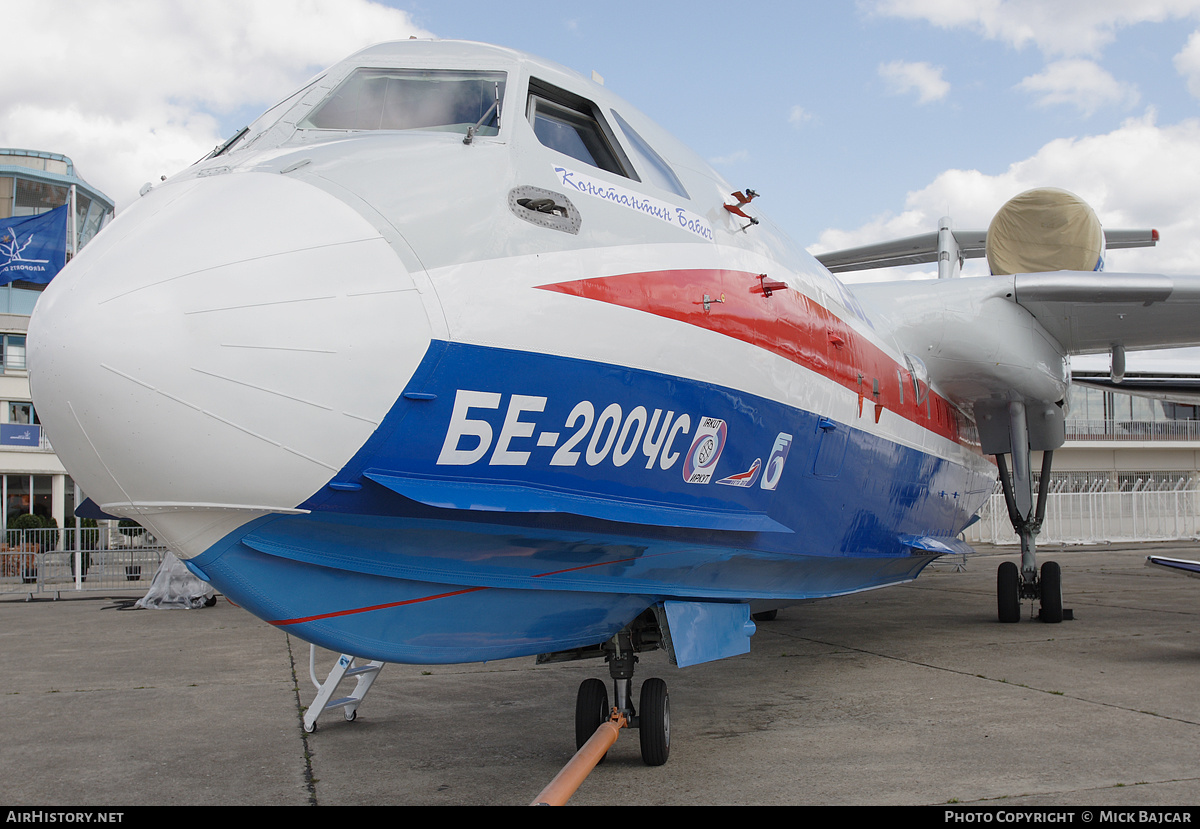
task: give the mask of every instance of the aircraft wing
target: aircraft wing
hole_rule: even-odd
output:
[[[1200,374],[1162,374],[1142,372],[1132,373],[1127,372],[1119,382],[1113,380],[1109,373],[1093,371],[1072,371],[1072,383],[1083,386],[1109,391],[1115,391],[1142,397],[1200,406]]]
[[[1060,271],[999,276],[859,284],[848,287],[870,312],[880,333],[890,330],[900,350],[926,365],[930,382],[961,405],[970,406],[981,400],[1016,399],[1054,404],[1064,396],[1069,377],[1062,360],[1065,355],[1109,352],[1114,346],[1141,350],[1200,345],[1200,277]]]
[[[1200,562],[1151,555],[1147,557],[1146,566],[1166,569],[1179,574],[1200,578]]]
[[[937,262],[939,255],[939,232],[928,233],[857,247],[817,254],[816,258],[828,269],[834,273]],[[1150,229],[1116,229],[1103,231],[1107,250],[1153,246],[1158,240],[1158,231]],[[961,230],[952,230],[959,254],[963,259],[982,258],[986,256],[987,229]]]
[[[1200,277],[1060,271],[1052,273],[1014,275],[1014,301],[1032,314],[1069,354],[1099,353],[1109,351],[1116,344],[1132,350],[1200,345]]]
[[[913,320],[919,328],[958,320],[968,326],[963,332],[969,335],[970,328],[988,324],[987,299],[1003,299],[1027,311],[1057,342],[1066,354],[1104,353],[1116,345],[1136,350],[1200,345],[1200,276],[1173,276],[1072,271],[1061,271],[941,280],[917,280],[849,285],[854,294],[879,308],[885,318]]]

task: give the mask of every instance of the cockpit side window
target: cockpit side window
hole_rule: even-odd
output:
[[[356,70],[330,93],[298,126],[305,128],[351,130],[432,130],[466,133],[471,128],[476,136],[498,135],[506,75],[502,72],[478,72],[405,69],[361,68]]]
[[[531,79],[528,99],[527,114],[538,140],[545,146],[590,165],[624,177],[639,180],[593,104],[585,99],[535,79]]]
[[[667,190],[685,198],[690,198],[682,183],[670,166],[628,123],[616,110],[611,110],[613,117],[626,137],[644,175],[646,182]]]

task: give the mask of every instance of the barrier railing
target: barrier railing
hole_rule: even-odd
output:
[[[100,527],[88,528],[9,530],[0,535],[0,595],[147,589],[167,549],[142,527]],[[1166,491],[1086,492],[1050,492],[1046,515],[1038,543],[1099,543],[1117,541],[1192,539],[1200,536],[1200,490],[1175,490]],[[980,512],[980,519],[962,534],[968,543],[1017,544],[1002,494],[992,494]]]
[[[1046,518],[1037,543],[1099,543],[1116,541],[1163,540],[1191,539],[1200,535],[1200,492],[1194,490],[1144,491],[1118,492],[1059,492],[1048,495]],[[980,513],[980,520],[966,530],[963,535],[968,543],[1015,544],[1020,543],[1012,530],[1003,496],[997,494],[991,496]]]
[[[1069,418],[1066,422],[1066,438],[1070,441],[1200,441],[1200,421],[1073,420]]]
[[[141,527],[86,528],[10,530],[0,535],[0,594],[28,594],[125,589],[141,590],[148,587],[167,549]]]

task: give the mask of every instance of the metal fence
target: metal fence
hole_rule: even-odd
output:
[[[54,593],[78,591],[147,590],[167,550],[152,534],[139,527],[102,526],[93,528],[7,530],[0,535],[0,595]],[[1058,491],[1049,493],[1046,516],[1038,543],[1099,543],[1117,541],[1194,539],[1200,536],[1200,490],[1182,487],[1131,491]],[[980,512],[980,520],[963,531],[967,543],[1019,544],[1010,524],[1003,494],[992,494]]]
[[[1038,543],[1098,543],[1115,541],[1166,540],[1192,539],[1200,535],[1200,492],[1190,489],[1167,490],[1060,492],[1048,494],[1046,518],[1038,538]],[[1010,524],[1003,494],[993,494],[980,512],[980,520],[966,530],[963,535],[968,543],[1019,544]]]
[[[1174,420],[1160,421],[1104,420],[1083,420],[1066,419],[1066,440],[1084,441],[1200,441],[1200,421]]]
[[[0,594],[17,594],[60,593],[70,591],[110,591],[116,589],[147,589],[168,549],[142,527],[100,527],[90,528],[7,530],[0,536]]]

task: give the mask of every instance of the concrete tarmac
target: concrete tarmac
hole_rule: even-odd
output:
[[[937,563],[910,585],[785,608],[774,623],[760,623],[749,655],[679,670],[660,652],[643,656],[634,683],[654,675],[666,679],[671,699],[671,760],[650,769],[640,761],[637,732],[627,731],[571,800],[571,805],[832,804],[1179,806],[1200,805],[1200,581],[1144,567],[1148,552],[1200,560],[1199,544],[1143,544],[1042,551],[1063,565],[1064,603],[1076,620],[1049,626],[1026,618],[1013,626],[996,622],[995,570],[1007,550],[971,557],[961,573],[950,560]],[[205,610],[121,610],[137,593],[32,601],[0,600],[0,803],[9,806],[258,805],[527,805],[573,755],[573,701],[580,680],[608,675],[600,661],[535,667],[532,657],[472,666],[385,666],[354,722],[326,712],[312,735],[303,732],[300,717],[316,691],[309,679],[309,647],[224,601]],[[323,679],[335,656],[318,650],[318,673]]]

